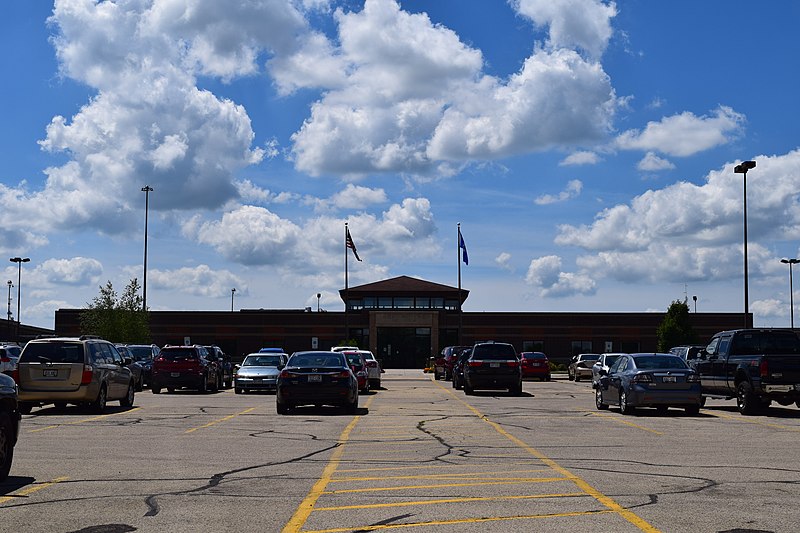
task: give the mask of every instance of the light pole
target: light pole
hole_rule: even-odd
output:
[[[694,307],[694,312],[697,313],[697,302],[698,298],[695,294],[693,297]]]
[[[748,285],[748,269],[747,228],[747,206],[746,183],[747,171],[756,167],[756,161],[744,161],[735,167],[733,172],[743,174],[743,201],[744,223],[744,311],[744,328],[748,327],[749,300]]]
[[[231,291],[231,312],[234,312],[234,295],[236,291],[236,288],[232,288]]]
[[[794,258],[789,259],[785,258],[780,260],[781,262],[789,265],[790,279],[790,312],[791,328],[794,328],[793,307],[793,282],[792,265],[795,264],[800,263],[800,259]]]
[[[17,286],[18,290],[17,307],[17,316],[16,339],[14,340],[19,340],[20,320],[20,309],[21,287],[21,269],[22,263],[30,262],[30,258],[14,257],[9,259],[10,261],[18,264],[18,282]]]
[[[147,311],[147,303],[146,305],[147,297],[147,262],[148,252],[147,254],[148,246],[148,222],[149,200],[149,192],[152,192],[154,189],[148,185],[147,185],[140,190],[145,193],[146,197],[145,214],[144,239],[144,251],[143,274],[143,306],[142,311]]]
[[[320,303],[321,293],[317,293],[318,306],[317,307],[317,312],[320,312]]]
[[[7,285],[8,283],[8,297],[7,320],[7,335],[10,340],[11,334],[11,323],[12,319],[11,306],[11,289],[13,286],[12,280],[8,280]]]

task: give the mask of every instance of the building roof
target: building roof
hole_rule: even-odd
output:
[[[349,297],[356,297],[370,295],[425,295],[458,297],[458,288],[432,282],[407,276],[399,276],[397,277],[388,279],[353,287],[349,287]],[[465,300],[470,291],[462,288],[461,292]],[[345,289],[339,291],[342,298],[344,299]]]

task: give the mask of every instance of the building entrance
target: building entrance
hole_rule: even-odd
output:
[[[378,327],[377,332],[377,345],[378,351],[376,355],[384,368],[424,368],[427,361],[431,354],[431,328],[395,327]]]

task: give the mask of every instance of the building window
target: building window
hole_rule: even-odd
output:
[[[592,341],[572,341],[571,346],[571,356],[577,355],[583,353],[592,353]]]
[[[430,308],[430,298],[428,297],[417,297],[415,300],[415,307],[421,309],[425,309]]]
[[[444,307],[444,299],[442,298],[431,298],[431,307],[437,309],[443,309]]]
[[[378,300],[378,308],[383,309],[388,309],[392,308],[392,298],[390,297],[379,297]]]
[[[527,352],[544,352],[544,341],[540,340],[536,340],[534,341],[523,341],[522,351]]]
[[[394,308],[403,309],[408,309],[413,307],[413,298],[409,297],[394,297]]]
[[[446,310],[458,310],[458,300],[453,300],[449,299],[444,301],[444,306]]]
[[[377,299],[374,297],[364,297],[363,300],[363,307],[366,309],[373,309],[377,308]]]
[[[350,299],[349,302],[349,309],[352,310],[359,310],[363,309],[363,301],[360,299]]]

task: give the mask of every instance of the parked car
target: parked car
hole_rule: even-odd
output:
[[[360,394],[369,392],[370,381],[368,375],[367,361],[363,353],[358,351],[344,351],[344,353],[351,368],[357,379]]]
[[[519,356],[522,372],[523,379],[530,378],[537,378],[543,381],[551,381],[550,365],[549,360],[544,352],[521,352]]]
[[[27,415],[34,406],[53,404],[60,408],[68,404],[89,405],[97,414],[105,411],[107,401],[119,400],[122,407],[131,407],[134,402],[135,384],[131,370],[126,366],[132,361],[123,358],[113,344],[95,336],[57,337],[30,340],[22,351],[15,374],[19,390],[19,411]]]
[[[129,344],[127,346],[131,353],[134,360],[138,363],[142,370],[142,378],[144,386],[150,386],[152,379],[152,367],[154,359],[157,358],[160,352],[160,348],[154,344]]]
[[[355,351],[360,350],[360,348],[356,346],[333,346],[330,351],[336,352],[349,351]]]
[[[448,380],[452,379],[452,372],[454,363],[460,353],[464,350],[471,347],[469,346],[448,346],[443,348],[440,354],[434,361],[434,379],[444,379]]]
[[[464,365],[464,393],[471,394],[477,389],[508,389],[511,394],[518,395],[522,393],[522,377],[520,363],[512,344],[490,341],[477,343],[473,347],[468,358]]]
[[[452,381],[453,387],[457,390],[463,389],[464,383],[464,366],[471,353],[472,349],[471,347],[461,351],[453,365],[452,376]]]
[[[19,357],[21,353],[21,349],[18,345],[9,343],[2,343],[0,346],[0,373],[4,373],[9,375],[16,369]]]
[[[236,394],[257,390],[264,391],[275,391],[277,387],[277,379],[280,372],[285,366],[289,356],[284,353],[254,353],[246,356],[243,361],[238,367],[234,375],[234,390]]]
[[[670,349],[669,353],[676,355],[687,361],[691,361],[697,359],[702,351],[707,346],[703,345],[680,345],[682,346],[677,346]]]
[[[21,415],[18,409],[18,399],[17,386],[14,380],[8,375],[0,374],[0,483],[8,477],[13,460],[14,448],[18,438]]]
[[[217,367],[217,389],[230,388],[233,386],[233,376],[234,366],[231,359],[219,346],[214,345],[205,346],[209,354],[212,361],[214,361]]]
[[[592,376],[592,387],[596,388],[600,379],[600,370],[605,370],[606,374],[610,368],[622,353],[605,353],[600,355],[597,361],[591,366]]]
[[[167,345],[161,351],[158,358],[153,362],[151,391],[155,394],[159,394],[164,387],[171,393],[176,389],[184,387],[197,390],[202,393],[217,390],[218,381],[216,364],[211,358],[205,347],[199,345],[187,346],[173,346]]]
[[[637,407],[654,407],[663,413],[670,407],[683,407],[688,415],[697,415],[701,405],[701,393],[699,376],[684,360],[671,354],[652,353],[621,354],[609,371],[600,370],[601,378],[595,393],[597,410],[607,409],[609,405],[618,405],[622,414],[632,414]]]
[[[592,365],[597,361],[601,354],[586,353],[573,356],[568,367],[568,380],[580,381],[583,378],[592,378]]]
[[[290,409],[302,405],[334,405],[344,407],[349,414],[356,413],[358,406],[358,382],[350,367],[344,354],[339,352],[319,351],[295,352],[290,358],[278,378],[276,398],[276,406],[278,414],[288,414]]]
[[[370,389],[376,390],[381,388],[381,374],[385,372],[382,368],[379,361],[377,360],[372,352],[368,350],[355,349],[350,351],[354,351],[363,355],[367,364],[367,371]]]
[[[125,365],[130,369],[133,376],[136,392],[139,392],[143,390],[143,371],[142,367],[133,357],[132,353],[126,345],[122,344],[115,344],[116,347],[123,359],[130,360],[130,364]]]

